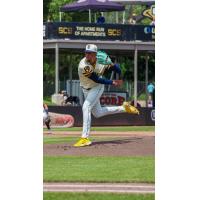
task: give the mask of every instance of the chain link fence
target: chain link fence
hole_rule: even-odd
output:
[[[82,89],[81,89],[79,80],[71,80],[73,81],[68,80],[66,81],[59,81],[59,91],[65,90],[70,96],[75,96],[79,97],[80,103],[82,104],[84,100]],[[134,99],[134,82],[132,81],[124,81],[123,85],[119,88],[120,87],[110,86],[110,87],[106,85],[104,91],[107,92],[126,92],[127,94],[127,100],[131,101],[132,100]],[[144,81],[138,81],[137,88],[137,98],[140,103],[141,101],[142,107],[145,107],[147,99],[146,86]],[[55,91],[55,82],[53,81],[44,81],[43,84],[43,96],[46,97],[51,97],[51,95],[53,95]]]

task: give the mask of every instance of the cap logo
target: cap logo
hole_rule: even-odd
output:
[[[86,51],[97,52],[97,48],[96,45],[91,44],[87,44],[89,45],[86,45],[86,50],[85,48]]]

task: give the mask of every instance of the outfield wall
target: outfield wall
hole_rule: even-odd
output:
[[[140,112],[140,115],[134,115],[126,113],[117,114],[105,116],[100,118],[96,118],[92,116],[92,126],[141,126],[154,126],[155,124],[155,109],[153,108],[139,108]],[[78,127],[82,126],[83,119],[82,114],[82,107],[80,106],[49,106],[49,112],[57,113],[62,114],[69,114],[73,116],[75,120],[74,126]]]

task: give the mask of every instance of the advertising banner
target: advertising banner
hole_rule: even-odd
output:
[[[146,41],[144,40],[149,40],[154,41],[155,39],[155,26],[146,25],[148,26],[141,25],[139,25],[135,27],[136,29],[137,36],[136,39],[139,40]]]
[[[84,23],[79,23],[53,22],[47,22],[49,23],[44,23],[43,28],[43,38],[46,39],[78,39],[99,40],[111,40],[128,41],[137,40],[150,41],[155,40],[155,26],[132,25],[118,24],[106,24]]]
[[[108,40],[122,40],[126,30],[127,29],[123,29],[122,26],[106,25],[102,25],[87,23],[48,23],[49,33],[49,37],[52,38],[60,38],[79,39],[89,39]]]
[[[48,34],[47,29],[48,31],[47,24],[43,24],[43,39],[47,39],[48,38]]]
[[[104,106],[117,106],[122,105],[125,100],[126,102],[127,97],[127,93],[125,92],[104,92],[101,97],[100,100],[101,105]]]
[[[117,114],[109,115],[98,118],[95,118],[92,114],[92,125],[95,126],[154,126],[155,124],[155,109],[153,108],[145,108],[141,107],[140,109],[139,107],[140,115],[134,115],[126,113]],[[83,116],[82,110],[82,106],[49,106],[49,112],[62,114],[66,114],[73,116],[74,120],[74,126],[78,126],[76,127],[82,126],[83,120],[82,116]]]

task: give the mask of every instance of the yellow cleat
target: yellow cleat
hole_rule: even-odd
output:
[[[124,108],[127,113],[135,114],[139,115],[139,110],[135,107],[129,104],[131,103],[128,102],[124,102],[123,105]]]
[[[78,142],[74,144],[74,147],[79,147],[88,146],[93,143],[87,138],[81,138]]]

